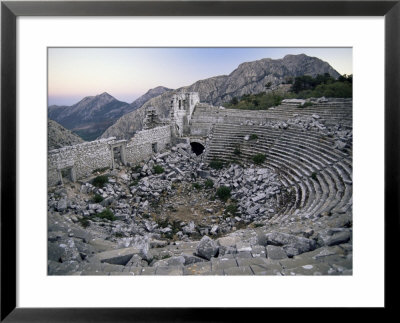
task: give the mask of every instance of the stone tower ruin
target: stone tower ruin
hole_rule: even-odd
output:
[[[170,110],[171,128],[172,135],[176,137],[181,137],[187,135],[189,135],[190,131],[189,124],[196,104],[200,102],[199,95],[197,92],[183,92],[178,94],[174,94],[171,100]]]
[[[146,110],[146,114],[144,119],[143,122],[143,129],[145,130],[152,129],[156,127],[164,125],[163,123],[159,117],[157,112],[155,108],[153,107],[148,107]]]

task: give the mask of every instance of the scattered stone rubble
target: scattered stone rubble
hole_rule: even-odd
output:
[[[344,213],[320,215],[317,219],[295,218],[280,224],[269,222],[278,207],[275,197],[283,188],[276,173],[268,169],[233,164],[221,170],[212,169],[202,161],[202,157],[191,152],[190,145],[183,142],[139,165],[119,166],[108,173],[108,182],[101,188],[94,186],[91,182],[96,175],[83,181],[49,189],[48,198],[48,274],[53,275],[164,275],[285,275],[352,274],[352,221],[351,214]],[[316,127],[323,124],[317,116],[312,116],[312,121],[300,119],[286,124]],[[231,188],[231,197],[226,203],[215,197],[216,188],[223,186]],[[331,131],[345,142],[351,138],[351,132],[326,128],[320,130]],[[115,215],[114,220],[100,218],[108,209]],[[101,195],[98,202],[93,198]]]
[[[340,150],[344,150],[350,147],[352,142],[353,134],[353,130],[340,124],[337,124],[333,126],[326,126],[325,121],[322,117],[317,114],[305,115],[293,114],[293,117],[285,121],[277,120],[268,120],[264,122],[259,123],[249,120],[241,123],[241,125],[251,125],[264,126],[269,128],[278,129],[287,129],[291,127],[299,129],[304,132],[311,130],[321,132],[323,135],[335,138],[335,140],[333,148],[336,148]],[[244,140],[249,140],[248,135],[246,139]]]

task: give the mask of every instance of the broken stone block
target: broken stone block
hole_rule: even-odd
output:
[[[198,256],[199,256],[208,260],[217,255],[218,253],[219,248],[216,242],[207,236],[203,236],[203,238],[201,239],[196,251]]]
[[[111,264],[121,265],[125,266],[132,257],[136,254],[140,255],[141,254],[141,250],[137,248],[131,247],[130,248],[126,248],[107,251],[96,254],[95,257],[98,261],[103,262],[105,262]]]
[[[278,260],[287,258],[287,255],[284,249],[281,247],[270,245],[269,244],[266,248],[267,254],[267,258],[274,260]]]

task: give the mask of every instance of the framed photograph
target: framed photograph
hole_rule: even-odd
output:
[[[389,292],[396,280],[390,261],[396,245],[392,238],[398,233],[398,191],[399,25],[400,4],[396,1],[209,1],[38,2],[4,1],[1,7],[2,34],[1,129],[2,147],[1,186],[1,321],[16,321],[187,321],[198,320],[206,307],[216,321],[234,320],[238,310],[313,307],[393,308]]]

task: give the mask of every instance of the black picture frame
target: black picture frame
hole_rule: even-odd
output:
[[[106,322],[151,321],[155,322],[218,321],[236,321],[244,309],[219,308],[215,309],[153,308],[61,308],[57,309],[43,308],[17,308],[16,261],[16,125],[16,20],[18,16],[385,16],[385,184],[385,310],[394,309],[396,305],[395,296],[390,293],[399,284],[393,260],[397,255],[397,243],[392,237],[398,237],[399,229],[399,162],[400,148],[399,150],[400,66],[400,1],[321,1],[264,1],[131,1],[43,2],[5,1],[1,3],[1,287],[1,322]],[[255,319],[260,309],[245,309],[251,312],[250,320]],[[279,315],[287,315],[281,309]]]

